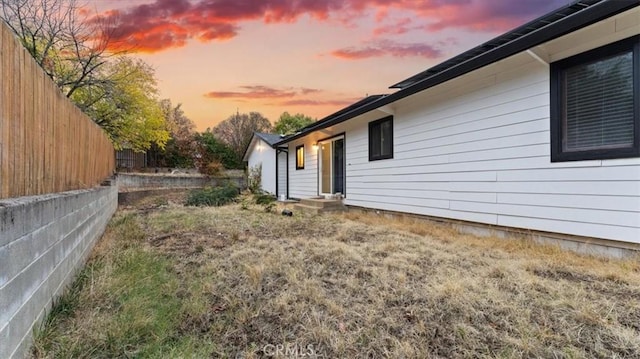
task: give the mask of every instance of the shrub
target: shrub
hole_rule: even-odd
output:
[[[259,194],[261,191],[261,184],[262,164],[257,165],[252,167],[248,169],[247,187],[250,192],[254,194]]]
[[[269,193],[263,193],[265,192],[261,193],[254,194],[254,199],[256,204],[261,205],[266,205],[272,203],[276,201],[276,196]]]
[[[200,190],[191,191],[186,201],[186,206],[221,206],[231,202],[240,195],[238,188],[230,184],[220,187],[210,187]]]
[[[270,212],[275,208],[276,196],[269,193],[261,192],[254,194],[254,199],[256,204],[261,205],[264,207],[265,212]]]
[[[215,176],[213,177],[220,175],[224,169],[224,167],[221,162],[217,161],[212,161],[200,168],[200,172],[205,175],[208,176]]]

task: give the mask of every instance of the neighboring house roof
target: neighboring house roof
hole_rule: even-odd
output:
[[[582,28],[640,5],[639,0],[579,0],[571,3],[491,40],[442,63],[391,86],[400,90],[392,94],[380,97],[357,106],[361,101],[321,120],[305,128],[298,133],[287,137],[274,145],[284,144],[304,136],[314,131],[332,126],[430,88],[463,75],[480,68]]]
[[[263,133],[255,132],[254,135],[260,138],[271,146],[280,141],[284,138],[284,137],[278,134]]]
[[[252,139],[244,152],[243,161],[247,161],[250,153],[250,149],[252,149],[258,139],[259,139],[267,143],[270,147],[275,148],[275,144],[284,138],[280,135],[276,134],[262,133],[258,132],[254,132]]]

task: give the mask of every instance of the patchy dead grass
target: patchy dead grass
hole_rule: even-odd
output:
[[[298,357],[353,358],[449,358],[476,357],[623,358],[640,357],[640,263],[636,260],[620,261],[581,256],[526,241],[482,238],[459,234],[451,228],[408,219],[392,220],[373,215],[359,214],[314,217],[296,213],[292,218],[266,212],[258,206],[243,210],[240,205],[212,208],[188,208],[160,200],[145,202],[144,211],[135,208],[123,209],[115,216],[73,292],[77,297],[72,311],[51,320],[38,336],[33,357],[203,357],[225,358]]]

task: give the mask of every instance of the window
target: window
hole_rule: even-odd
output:
[[[551,64],[551,158],[553,162],[564,161],[619,158],[640,156],[640,101],[639,96],[640,80],[640,35],[590,51]]]
[[[393,116],[388,116],[388,117],[375,121],[369,123],[369,160],[372,161],[393,158]]]
[[[305,158],[304,151],[304,145],[301,145],[296,147],[296,170],[304,169],[304,162]]]

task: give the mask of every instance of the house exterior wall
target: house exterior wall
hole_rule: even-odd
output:
[[[276,165],[275,156],[275,150],[268,144],[259,138],[253,142],[250,154],[248,158],[248,165],[249,169],[261,164],[262,165],[261,182],[261,189],[274,195],[276,191],[276,175],[275,171]]]
[[[313,151],[313,145],[319,136],[316,132],[299,140],[289,144],[290,159],[288,164],[289,168],[289,197],[299,199],[317,196],[318,177],[317,168],[318,170],[317,155],[317,151]],[[304,143],[305,163],[304,169],[296,169],[295,152],[296,147]]]
[[[526,51],[389,105],[394,115],[394,159],[369,162],[368,156],[368,122],[389,115],[377,110],[330,128],[329,133],[346,133],[346,195],[345,204],[370,208],[463,220],[488,224],[640,243],[640,158],[562,162],[552,163],[550,157],[550,68]],[[634,9],[533,49],[538,57],[554,61],[640,33],[640,11]],[[309,170],[289,178],[298,198],[317,194],[316,162],[314,157],[308,159]],[[308,136],[301,140],[311,144],[316,138]]]

